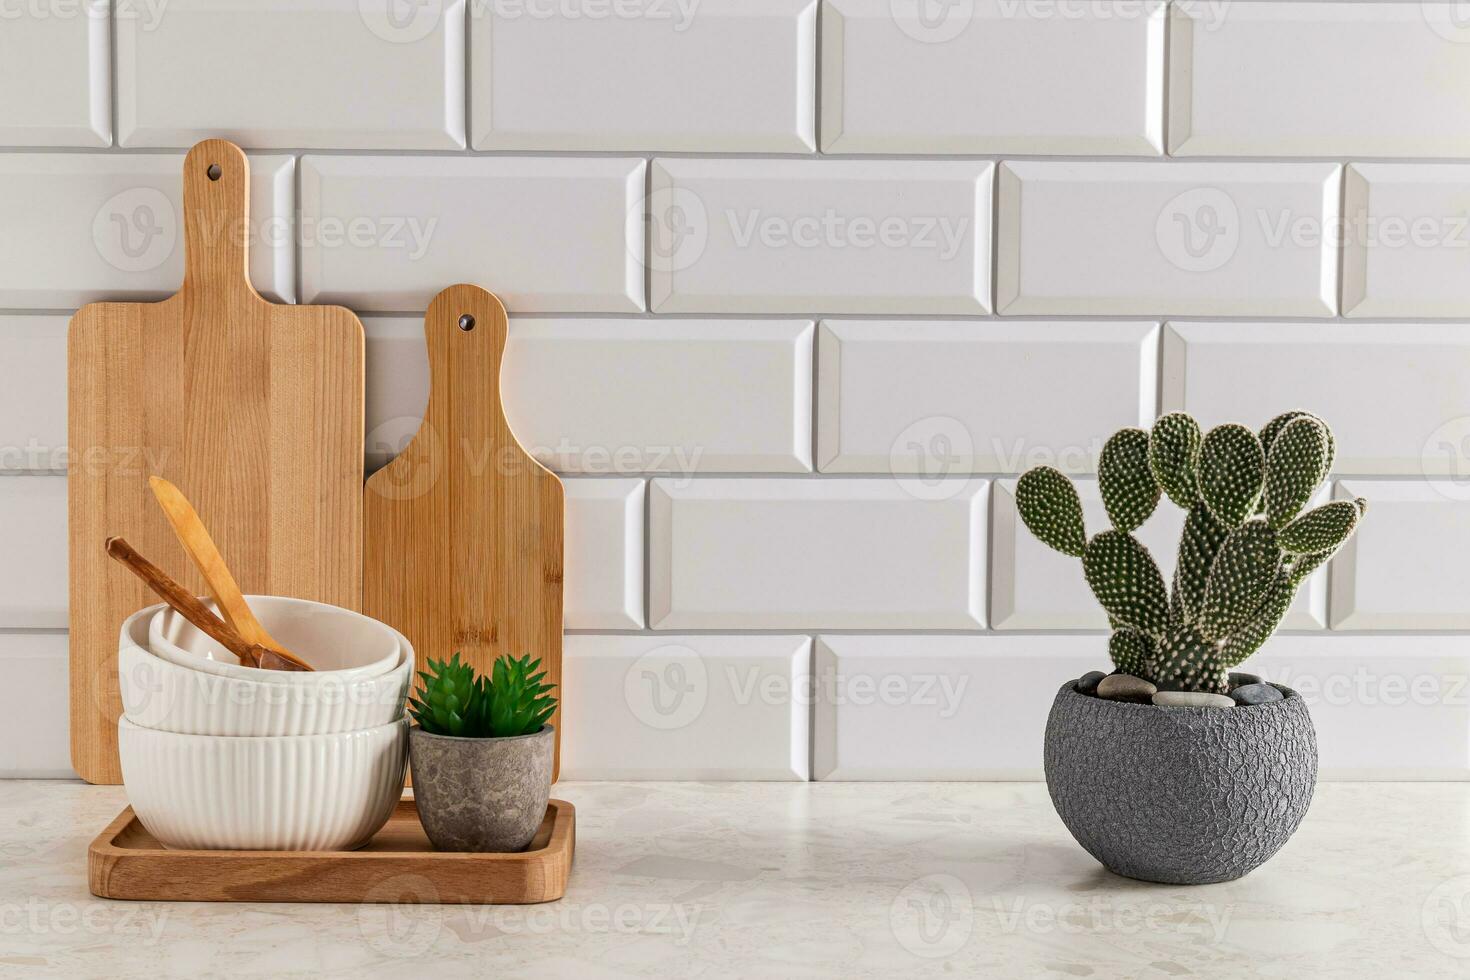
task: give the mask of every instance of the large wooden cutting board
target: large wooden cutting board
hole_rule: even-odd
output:
[[[564,491],[559,480],[522,449],[506,423],[499,395],[500,368],[507,337],[506,311],[496,296],[474,285],[455,285],[439,293],[426,312],[425,331],[430,372],[430,394],[424,421],[406,450],[368,479],[365,506],[364,612],[399,629],[412,641],[421,670],[429,659],[447,659],[456,651],[483,673],[502,655],[538,657],[561,696]],[[559,762],[561,710],[551,720],[557,729]]]
[[[69,338],[71,749],[75,770],[90,782],[120,783],[116,746],[118,633],[125,616],[156,600],[138,580],[104,554],[104,539],[119,534],[198,593],[206,591],[149,490],[147,479],[153,473],[172,481],[195,503],[246,594],[275,594],[313,599],[357,609],[360,603],[364,367],[362,326],[353,313],[340,307],[279,305],[263,300],[247,280],[248,166],[244,152],[225,140],[207,140],[193,147],[184,161],[185,278],[180,292],[159,303],[97,303],[81,308],[71,321]]]

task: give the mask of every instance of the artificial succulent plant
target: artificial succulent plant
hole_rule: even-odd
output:
[[[1087,538],[1080,499],[1070,479],[1051,467],[1037,467],[1021,476],[1016,493],[1017,508],[1031,533],[1052,548],[1082,560],[1084,576],[1114,626],[1108,649],[1116,668],[1170,690],[1226,693],[1229,669],[1256,651],[1280,624],[1299,585],[1345,543],[1366,512],[1366,500],[1338,500],[1301,512],[1330,471],[1336,445],[1326,424],[1310,413],[1295,410],[1276,417],[1258,434],[1239,424],[1225,424],[1204,433],[1190,415],[1175,412],[1158,418],[1150,433],[1134,428],[1121,429],[1106,442],[1099,459],[1098,483],[1111,527]],[[1148,549],[1133,535],[1165,495],[1187,513],[1170,590]]]
[[[545,671],[538,671],[540,659],[505,657],[496,660],[489,676],[477,676],[472,666],[462,661],[456,652],[449,661],[428,661],[428,671],[419,671],[421,685],[409,702],[410,713],[424,731],[432,734],[473,738],[510,737],[532,734],[540,730],[555,711],[558,699],[549,692],[556,686],[545,683]]]

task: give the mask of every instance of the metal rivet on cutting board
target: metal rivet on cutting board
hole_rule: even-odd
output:
[[[458,325],[461,330],[467,332],[473,330],[476,324],[474,316],[470,314],[464,314],[459,318]]]
[[[206,171],[208,178],[212,181],[217,181],[223,172],[218,164],[210,164]]]

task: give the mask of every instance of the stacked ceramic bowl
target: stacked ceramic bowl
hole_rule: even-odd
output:
[[[167,847],[192,849],[339,850],[362,846],[388,820],[402,793],[406,767],[408,722],[403,709],[413,673],[413,649],[404,636],[384,624],[339,607],[291,598],[252,596],[246,600],[263,627],[281,645],[313,665],[311,673],[249,668],[170,608],[156,605],[134,614],[122,625],[118,673],[124,712],[119,722],[119,749],[125,786],[133,809],[148,831]]]

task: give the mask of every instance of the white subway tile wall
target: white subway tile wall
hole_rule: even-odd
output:
[[[1451,2],[914,3],[883,0],[636,0],[613,4],[360,3],[355,0],[80,0],[68,6],[17,4],[0,28],[0,415],[0,682],[28,694],[0,727],[0,776],[67,776],[66,469],[65,321],[82,303],[167,297],[182,278],[181,159],[193,141],[223,135],[251,151],[251,280],[276,302],[342,303],[364,315],[368,341],[368,467],[382,466],[417,430],[427,395],[421,312],[444,285],[471,280],[499,293],[512,317],[500,386],[514,430],[566,484],[566,778],[825,779],[1037,778],[1046,709],[1062,680],[1106,663],[1106,625],[1072,560],[1041,547],[1016,519],[1014,478],[1039,462],[1077,474],[1090,529],[1104,526],[1093,475],[1103,439],[1169,409],[1257,427],[1289,408],[1320,412],[1337,432],[1337,480],[1323,494],[1369,498],[1369,516],[1339,561],[1311,577],[1279,635],[1251,663],[1309,698],[1327,777],[1470,779],[1470,564],[1470,166],[1470,29]],[[1165,501],[1140,536],[1169,569],[1181,516]]]

